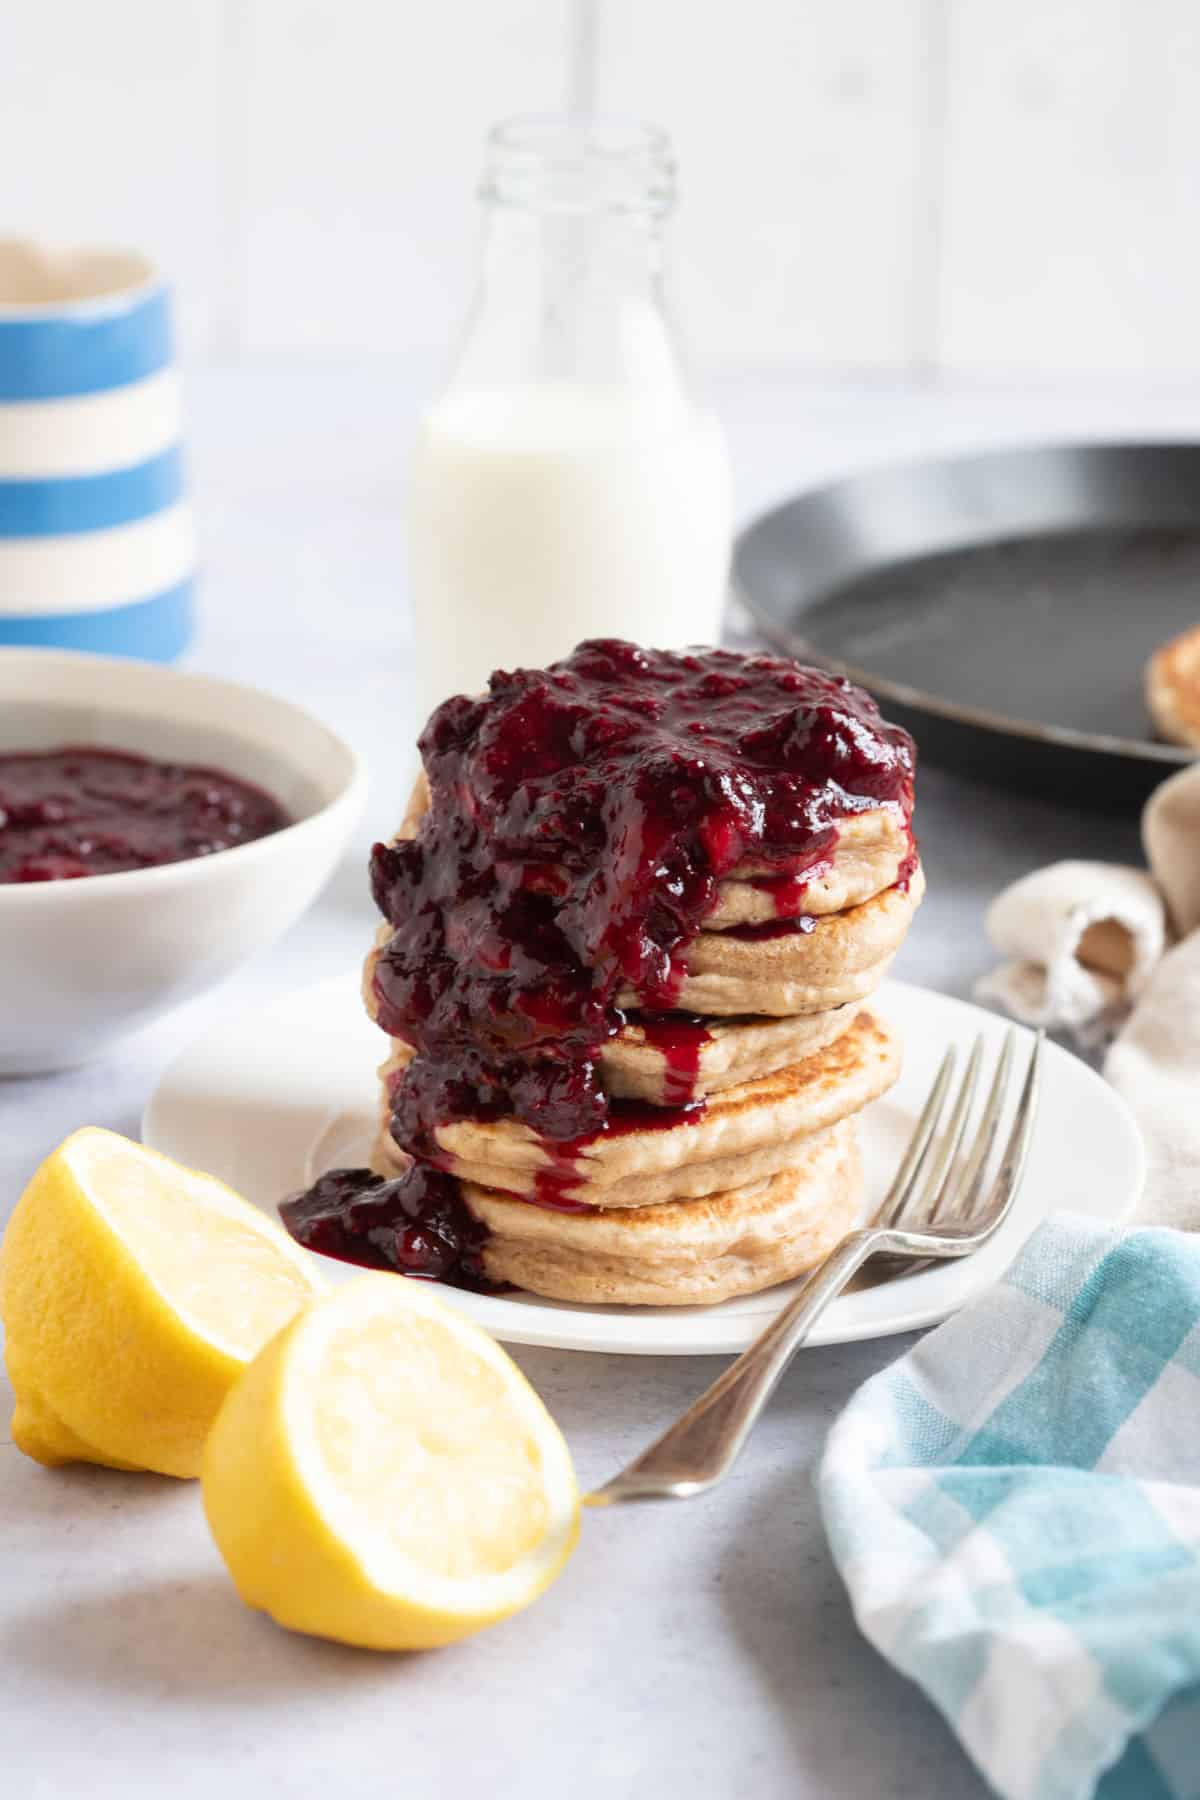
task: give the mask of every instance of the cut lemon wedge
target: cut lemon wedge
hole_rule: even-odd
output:
[[[533,1601],[561,1571],[577,1540],[580,1503],[569,1451],[547,1411],[514,1363],[494,1341],[421,1283],[383,1273],[362,1276],[292,1320],[240,1379],[221,1408],[204,1453],[203,1495],[210,1526],[243,1600],[291,1629],[374,1649],[417,1649],[446,1644],[509,1616]]]
[[[82,1460],[185,1477],[198,1475],[204,1439],[228,1390],[266,1342],[325,1287],[307,1255],[272,1221],[221,1183],[108,1131],[90,1127],[75,1133],[43,1162],[17,1204],[0,1247],[0,1313],[5,1325],[5,1358],[15,1392],[13,1439],[24,1452],[47,1465]]]

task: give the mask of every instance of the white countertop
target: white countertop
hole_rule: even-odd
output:
[[[287,1635],[239,1604],[204,1528],[196,1486],[84,1468],[47,1473],[0,1438],[0,1789],[22,1799],[216,1796],[434,1795],[604,1800],[667,1783],[693,1800],[872,1800],[876,1796],[968,1800],[985,1793],[937,1715],[856,1633],[816,1515],[810,1476],[827,1427],[858,1384],[904,1347],[896,1341],[802,1352],[736,1472],[709,1498],[591,1515],[568,1573],[531,1612],[460,1648],[416,1657],[377,1657]],[[40,1157],[71,1129],[89,1121],[135,1135],[143,1101],[170,1058],[212,1021],[355,964],[372,927],[362,857],[370,836],[394,824],[402,796],[393,778],[411,737],[401,518],[402,460],[425,383],[403,367],[265,365],[196,372],[189,388],[205,561],[204,628],[191,662],[272,686],[316,708],[371,756],[373,791],[359,843],[318,904],[283,943],[227,985],[93,1067],[61,1077],[0,1082],[0,1221]],[[742,516],[795,488],[856,465],[945,448],[1047,437],[1200,436],[1200,388],[904,388],[889,384],[831,385],[760,375],[715,386],[733,445]],[[1136,856],[1136,827],[991,793],[929,767],[920,776],[919,825],[930,888],[897,972],[960,995],[989,961],[980,915],[995,888],[1038,862],[1065,855]],[[564,1429],[586,1485],[614,1471],[714,1376],[716,1363],[526,1351],[517,1356]]]

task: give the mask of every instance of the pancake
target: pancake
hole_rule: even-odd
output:
[[[1159,735],[1169,742],[1189,747],[1200,748],[1200,624],[1160,647],[1150,659],[1145,670],[1146,701]]]
[[[703,1098],[807,1058],[832,1043],[848,1029],[860,1010],[858,1004],[849,1004],[823,1013],[780,1018],[755,1017],[705,1020],[709,1040],[699,1046],[691,1097]],[[641,1100],[653,1105],[679,1104],[682,1079],[671,1075],[662,1050],[647,1040],[646,1029],[634,1018],[600,1052],[601,1077],[606,1091],[616,1098]]]
[[[750,1015],[778,1018],[819,1014],[864,1001],[879,986],[903,941],[926,889],[923,871],[919,863],[905,887],[894,886],[859,906],[818,920],[811,931],[790,931],[779,936],[741,937],[726,931],[700,933],[687,952],[688,971],[675,998],[678,1010],[717,1018]],[[377,957],[393,935],[386,922],[377,929],[374,947],[365,963],[362,992],[366,1009],[373,1019],[378,1016],[373,986]],[[618,998],[623,1009],[636,1012],[640,1002],[637,993],[625,989]]]
[[[824,1013],[781,1018],[711,1019],[700,1028],[708,1038],[697,1047],[695,1072],[689,1077],[670,1072],[665,1054],[647,1035],[647,1028],[634,1016],[600,1052],[601,1082],[610,1096],[664,1106],[701,1098],[754,1079],[814,1055],[847,1031],[861,1008],[851,1004]],[[415,1054],[402,1040],[393,1039],[391,1055],[380,1075],[399,1072]],[[368,986],[368,1012],[374,1007]]]
[[[533,1196],[549,1180],[554,1197],[605,1208],[639,1208],[715,1193],[759,1179],[794,1165],[812,1136],[855,1114],[890,1087],[900,1072],[900,1045],[894,1033],[866,1011],[832,1044],[803,1061],[717,1093],[696,1113],[663,1113],[664,1124],[640,1123],[600,1135],[559,1156],[526,1125],[512,1118],[494,1121],[461,1120],[437,1126],[435,1136],[443,1165],[462,1179],[519,1196]],[[381,1129],[373,1166],[381,1173],[393,1173],[405,1163],[387,1131],[387,1087],[382,1090]]]
[[[756,1014],[785,1015],[818,1013],[866,998],[878,986],[903,940],[924,893],[924,876],[919,864],[905,888],[896,886],[855,908],[817,921],[811,931],[791,931],[779,936],[742,937],[726,932],[701,932],[687,952],[688,974],[679,989],[678,1007],[704,1015]],[[622,1004],[634,1004],[636,995],[624,994]]]
[[[862,1204],[862,1172],[852,1120],[810,1138],[803,1160],[773,1176],[700,1199],[600,1213],[566,1215],[504,1198],[472,1183],[464,1186],[466,1202],[492,1233],[482,1251],[488,1277],[549,1298],[582,1303],[669,1306],[710,1304],[785,1282],[816,1265],[857,1222]]]
[[[861,970],[821,979],[753,979],[730,973],[713,972],[687,977],[680,988],[679,1003],[693,1010],[713,1016],[735,1015],[751,1011],[779,1016],[820,1015],[832,1009],[864,1002],[880,987],[894,959],[894,952]]]
[[[895,885],[912,850],[911,836],[897,806],[880,806],[847,817],[838,824],[836,845],[807,881],[788,897],[778,880],[787,874],[787,863],[746,862],[718,885],[717,904],[705,923],[709,930],[723,930],[745,924],[765,923],[781,917],[834,914],[867,901]],[[429,806],[429,790],[426,772],[420,771],[394,841],[414,837]]]
[[[841,820],[835,847],[805,882],[797,881],[791,893],[778,865],[744,865],[719,884],[717,906],[705,921],[706,929],[716,931],[803,914],[826,916],[860,904],[895,885],[912,850],[910,835],[897,807],[881,807]]]

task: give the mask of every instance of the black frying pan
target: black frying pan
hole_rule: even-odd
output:
[[[876,695],[888,715],[912,729],[923,755],[984,779],[1084,805],[1124,811],[1137,807],[1156,783],[1189,759],[1189,752],[1155,742],[1142,694],[1143,663],[1158,644],[1200,621],[1200,444],[1021,448],[871,471],[798,497],[762,517],[742,532],[735,549],[734,582],[763,635],[792,655],[845,671]]]

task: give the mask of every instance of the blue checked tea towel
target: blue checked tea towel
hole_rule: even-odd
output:
[[[885,1657],[924,1689],[998,1794],[1014,1800],[1200,1800],[1200,1239],[1162,1228],[1114,1232],[1064,1213],[1042,1224],[1003,1281],[865,1385],[832,1430],[818,1479],[823,1518],[860,1627]]]

